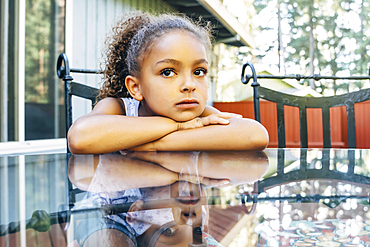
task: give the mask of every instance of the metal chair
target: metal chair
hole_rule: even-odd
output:
[[[67,55],[65,53],[61,53],[58,58],[56,68],[58,77],[64,81],[65,91],[65,108],[66,130],[66,135],[69,129],[73,122],[72,113],[72,95],[82,98],[92,101],[92,109],[98,101],[99,89],[74,81],[73,77],[70,74],[70,72],[82,73],[97,74],[102,72],[98,70],[78,69],[74,69],[69,67],[69,63]],[[84,192],[76,188],[75,189],[73,185],[68,179],[68,191],[67,200],[70,206],[74,204],[76,200],[76,195]],[[67,143],[67,167],[68,165],[68,161],[71,154],[68,145],[68,140]]]
[[[285,131],[284,106],[293,106],[299,108],[300,128],[300,136],[301,148],[308,148],[307,127],[307,108],[322,108],[323,134],[323,148],[331,148],[330,115],[330,108],[338,106],[346,106],[347,117],[348,143],[348,148],[356,148],[356,134],[355,123],[354,104],[362,101],[370,100],[370,89],[365,89],[355,92],[329,97],[304,97],[286,94],[262,87],[260,85],[257,81],[257,75],[253,65],[251,63],[247,63],[243,66],[241,78],[243,84],[247,84],[253,77],[253,81],[252,85],[254,93],[254,108],[255,120],[261,122],[260,113],[260,99],[265,99],[276,103],[277,109],[278,141],[278,148],[286,148]],[[259,76],[260,78],[291,79],[313,79],[317,80],[322,79],[370,79],[370,76],[346,77],[321,76],[317,75],[308,77],[298,75],[296,76]],[[252,75],[245,75],[245,71],[248,66],[252,71]]]
[[[71,72],[81,73],[98,74],[102,72],[98,70],[81,69],[77,69],[69,68],[69,63],[67,55],[65,53],[61,53],[58,58],[57,63],[57,76],[65,82],[65,105],[66,127],[66,134],[73,122],[72,117],[72,95],[79,97],[90,100],[92,104],[92,109],[98,100],[99,89],[77,82],[73,81],[74,80],[70,73]]]
[[[355,163],[359,164],[363,162],[361,159],[356,159],[354,148],[340,153],[347,155],[343,158],[335,157],[331,159],[330,154],[331,149],[322,149],[322,158],[317,158],[308,163],[307,160],[307,149],[301,149],[299,159],[299,169],[294,170],[287,172],[284,171],[287,165],[285,158],[286,150],[284,149],[277,149],[277,164],[276,175],[262,180],[258,182],[258,193],[264,192],[267,189],[278,185],[285,184],[295,181],[325,179],[334,179],[340,181],[345,181],[363,184],[369,184],[370,180],[370,177],[358,174],[355,173]],[[334,167],[338,161],[338,163],[346,164],[348,168],[347,172],[345,172],[330,168],[330,160],[334,161]],[[322,164],[320,168],[315,168],[316,161]]]

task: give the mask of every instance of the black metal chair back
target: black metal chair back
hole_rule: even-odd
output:
[[[290,149],[277,149],[277,167],[275,175],[258,181],[258,193],[266,192],[266,190],[274,187],[293,182],[298,182],[306,180],[328,180],[344,181],[355,184],[370,185],[370,177],[366,175],[360,174],[355,172],[356,166],[365,166],[364,160],[361,156],[361,150],[359,154],[360,158],[356,158],[356,150],[352,149],[345,150],[338,152],[338,155],[330,149],[323,149],[320,158],[316,157],[316,158],[308,162],[307,158],[309,149],[300,149],[299,163],[299,166],[295,169],[288,168],[287,171],[285,169],[290,166],[291,160],[286,160],[285,155],[289,153]],[[347,172],[343,172],[337,168],[337,164],[347,164]],[[316,163],[322,164],[318,167],[316,167]],[[334,165],[334,169],[330,167]],[[322,198],[318,195],[318,199]]]
[[[70,73],[70,72],[83,73],[95,74],[102,73],[98,70],[76,69],[70,68],[68,58],[65,53],[61,53],[58,58],[57,63],[57,73],[58,77],[64,81],[65,91],[65,102],[66,136],[69,129],[73,122],[72,111],[72,95],[89,100],[90,100],[93,108],[98,101],[99,89],[77,82],[73,81],[74,80]],[[84,192],[74,187],[72,183],[68,179],[68,186],[67,184],[68,191],[67,200],[70,206],[76,202],[76,195]],[[67,168],[68,166],[68,161],[71,154],[67,144]],[[68,178],[68,171],[67,176]]]
[[[79,97],[90,100],[92,104],[92,109],[98,100],[99,89],[77,82],[73,81],[74,80],[70,73],[71,72],[97,74],[102,72],[98,70],[78,69],[69,68],[69,63],[67,55],[63,53],[59,55],[57,62],[57,73],[58,77],[64,81],[65,87],[65,106],[66,128],[66,134],[73,122],[72,115],[72,95]]]
[[[250,79],[253,78],[252,86],[254,87],[254,108],[255,120],[261,122],[260,113],[260,99],[265,99],[276,103],[277,111],[278,141],[278,148],[286,148],[285,131],[284,106],[293,106],[299,108],[300,128],[300,139],[302,148],[308,148],[307,121],[307,108],[322,108],[323,144],[323,148],[331,148],[330,115],[330,108],[338,106],[346,106],[347,117],[348,143],[348,148],[356,148],[356,136],[355,121],[354,104],[365,101],[370,100],[370,89],[366,89],[341,95],[337,95],[329,97],[304,97],[286,94],[262,87],[260,85],[257,81],[257,75],[252,63],[247,63],[243,66],[242,77],[242,83],[247,84]],[[244,76],[246,67],[250,67],[252,71],[252,76]],[[359,79],[370,79],[370,75],[366,77],[362,77]]]

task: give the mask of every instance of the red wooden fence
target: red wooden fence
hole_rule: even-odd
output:
[[[343,148],[348,147],[347,124],[346,109],[344,105],[340,107],[335,107],[330,109],[331,135],[332,147],[339,148]],[[370,101],[355,104],[355,110],[356,142],[357,148],[370,148],[370,117]],[[265,126],[269,133],[270,139],[269,147],[278,147],[277,120],[276,103],[261,100],[260,104],[261,112],[261,123]],[[284,106],[285,115],[286,147],[300,147],[299,118],[299,111],[298,107]],[[321,109],[307,109],[308,146],[312,148],[317,147],[323,147],[322,120],[322,116]],[[238,113],[247,118],[254,118],[253,101],[244,101],[240,102],[214,102],[214,106],[221,111]]]

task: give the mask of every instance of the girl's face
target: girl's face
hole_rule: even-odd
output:
[[[203,43],[194,35],[186,31],[175,30],[168,33],[159,38],[155,42],[145,56],[142,62],[141,73],[137,81],[138,98],[133,97],[143,101],[139,111],[139,115],[144,116],[165,116],[179,122],[188,121],[201,115],[205,107],[207,98],[207,74],[208,66],[206,49]]]
[[[168,186],[153,188],[147,188],[143,194],[147,199],[144,204],[150,205],[150,200],[147,198],[155,199],[157,207],[162,207],[164,208],[156,213],[157,216],[150,217],[162,219],[161,225],[152,220],[152,224],[138,239],[139,243],[138,246],[163,247],[168,246],[188,246],[188,243],[193,241],[194,234],[193,227],[201,227],[206,224],[208,212],[206,205],[207,201],[206,195],[201,185],[185,181],[178,181]],[[173,218],[164,214],[165,209],[171,209]],[[165,218],[173,220],[163,224]],[[197,236],[201,239],[202,235]]]

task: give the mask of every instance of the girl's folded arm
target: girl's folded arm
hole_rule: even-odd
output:
[[[105,98],[96,105],[93,111],[81,117],[73,123],[68,132],[68,142],[69,148],[72,153],[108,153],[126,149],[154,141],[172,132],[177,130],[177,123],[169,118],[161,117],[132,117],[124,116],[124,106],[120,99],[112,98]]]
[[[142,145],[132,148],[132,150],[139,151],[192,151],[196,150],[200,151],[209,150],[262,150],[266,148],[269,142],[269,137],[266,129],[259,123],[252,119],[240,118],[231,118],[228,125],[210,125],[205,127],[173,132],[154,142]]]

